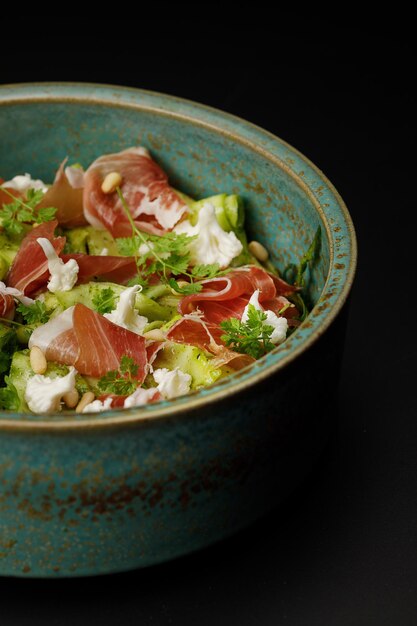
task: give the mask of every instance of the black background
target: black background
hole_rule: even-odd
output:
[[[60,36],[57,28],[38,38],[16,37],[15,28],[1,42],[0,83],[47,80],[88,81],[137,86],[193,99],[226,110],[267,128],[299,149],[325,172],[346,201],[358,232],[359,266],[352,296],[339,399],[339,419],[324,455],[304,484],[277,510],[234,538],[194,555],[155,568],[96,579],[58,581],[0,580],[0,626],[109,624],[248,625],[410,626],[417,623],[417,415],[415,399],[415,343],[414,272],[415,157],[413,153],[414,75],[411,37],[402,25],[390,23],[342,27],[338,19],[315,19],[300,28],[296,14],[279,18],[264,14],[259,23],[224,21],[220,6],[211,8],[219,17],[209,26],[164,14],[161,4],[150,21],[118,24],[110,21]]]

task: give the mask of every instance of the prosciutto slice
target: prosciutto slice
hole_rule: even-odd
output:
[[[186,204],[168,184],[168,177],[158,164],[153,161],[146,149],[139,147],[134,147],[115,154],[103,155],[93,162],[85,173],[84,202],[84,215],[89,223],[97,228],[106,228],[115,237],[132,236],[132,229],[117,193],[102,193],[101,186],[106,175],[112,172],[118,172],[122,177],[121,190],[137,227],[144,231],[157,234],[171,230],[187,210]]]
[[[143,337],[111,322],[82,304],[77,304],[60,315],[39,327],[32,333],[29,343],[30,348],[35,345],[41,348],[48,360],[67,365],[73,365],[80,374],[96,377],[101,377],[111,370],[117,370],[120,365],[121,357],[125,355],[132,358],[138,366],[137,380],[142,383],[148,371],[148,362],[145,341]]]
[[[45,222],[30,231],[23,240],[17,254],[9,271],[6,282],[8,286],[13,287],[21,291],[26,295],[33,294],[41,288],[45,286],[49,278],[48,263],[47,259],[43,250],[37,242],[37,238],[45,238],[49,240],[59,256],[65,245],[65,237],[54,237],[54,231],[58,224],[57,219],[49,222]]]
[[[181,319],[175,324],[171,328],[168,333],[167,338],[177,343],[181,343],[196,346],[211,353],[216,357],[212,365],[219,367],[228,364],[234,369],[239,370],[254,362],[255,359],[247,355],[237,353],[227,348],[222,344],[221,337],[223,331],[218,325],[206,322],[202,318],[188,316]]]
[[[265,270],[256,266],[247,266],[232,271],[221,277],[202,281],[203,290],[199,293],[184,297],[180,303],[179,311],[185,316],[171,327],[168,333],[168,338],[175,342],[189,344],[197,346],[212,353],[218,366],[228,364],[235,369],[240,369],[253,362],[252,356],[237,354],[224,346],[221,337],[224,333],[220,326],[222,322],[233,317],[240,319],[253,293],[259,289],[259,300],[265,310],[271,310],[278,314],[283,307],[290,304],[284,294],[288,295],[294,292],[297,288],[270,274]],[[289,307],[283,315],[290,318],[298,315],[298,310],[294,307]]]
[[[67,158],[61,164],[56,174],[54,182],[43,197],[37,208],[53,207],[57,208],[56,218],[61,226],[68,228],[86,225],[87,222],[84,216],[83,207],[84,172],[81,168],[66,167]]]
[[[77,284],[81,284],[89,281],[96,277],[98,277],[104,280],[121,284],[126,282],[137,274],[137,270],[135,261],[133,257],[106,256],[94,255],[87,255],[80,253],[75,254],[61,254],[62,261],[66,262],[70,259],[75,259],[79,267],[78,279]]]
[[[15,306],[14,299],[11,295],[0,292],[0,318],[11,320],[13,319],[15,310]]]

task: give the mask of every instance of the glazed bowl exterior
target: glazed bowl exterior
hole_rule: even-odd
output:
[[[318,456],[336,412],[335,396],[345,328],[345,304],[353,279],[356,261],[356,241],[350,217],[338,193],[320,171],[292,147],[262,129],[220,111],[169,96],[119,87],[79,84],[37,84],[0,87],[0,176],[6,179],[18,173],[30,172],[33,177],[51,181],[58,165],[66,156],[87,166],[97,156],[134,145],[145,145],[168,173],[173,185],[198,199],[219,192],[238,193],[244,198],[249,236],[265,244],[278,268],[300,259],[319,225],[322,231],[321,255],[308,276],[309,297],[314,307],[309,317],[284,344],[248,368],[209,388],[184,398],[145,407],[85,416],[34,416],[0,413],[0,575],[50,577],[87,575],[114,572],[155,564],[206,546],[243,528],[282,500]]]

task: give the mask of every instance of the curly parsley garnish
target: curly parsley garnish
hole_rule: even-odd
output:
[[[138,385],[138,381],[136,378],[138,371],[138,366],[131,357],[125,355],[121,357],[119,370],[113,370],[104,375],[98,382],[98,388],[103,392],[118,395],[129,395],[134,392]]]
[[[116,239],[120,254],[135,257],[139,277],[137,283],[147,286],[147,279],[152,275],[158,275],[159,279],[178,293],[185,295],[197,293],[202,290],[202,285],[195,281],[216,276],[219,272],[219,264],[203,265],[197,265],[189,271],[190,259],[189,245],[196,237],[170,232],[159,235],[153,235],[140,231],[136,226],[132,218],[125,199],[119,186],[116,190],[132,229],[132,237]],[[183,281],[179,284],[175,276],[186,276],[190,282]]]
[[[46,323],[49,319],[50,315],[48,312],[44,303],[40,301],[35,301],[34,303],[28,306],[24,305],[23,303],[19,303],[16,309],[22,316],[27,324],[31,324],[38,323],[42,324]]]
[[[53,220],[58,209],[51,207],[36,209],[37,206],[41,201],[44,195],[42,190],[29,189],[26,194],[26,199],[24,200],[15,196],[1,185],[0,189],[12,198],[13,202],[4,205],[0,209],[0,216],[1,224],[8,235],[18,235],[22,233],[24,229],[24,224],[38,224]]]
[[[264,323],[268,316],[263,311],[256,309],[254,305],[249,304],[248,309],[248,318],[247,322],[243,322],[235,318],[231,318],[221,323],[220,326],[225,333],[221,337],[222,341],[229,347],[236,352],[247,354],[255,359],[259,358],[272,350],[275,346],[270,340],[273,330],[273,326]]]
[[[114,291],[110,288],[105,288],[101,290],[93,297],[92,302],[97,312],[101,314],[108,313],[115,309],[116,305],[115,300],[115,295]]]

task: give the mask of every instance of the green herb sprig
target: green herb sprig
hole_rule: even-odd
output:
[[[44,303],[40,301],[36,301],[32,304],[27,306],[20,302],[16,309],[22,316],[27,324],[31,324],[38,323],[42,324],[46,323],[49,319],[50,315],[48,312]]]
[[[45,194],[40,190],[29,189],[26,194],[26,199],[24,200],[15,196],[1,185],[0,189],[12,198],[13,202],[4,205],[0,209],[0,218],[2,226],[8,235],[20,235],[24,229],[24,224],[43,223],[54,219],[57,209],[52,207],[48,207],[36,209]]]
[[[222,341],[229,347],[236,352],[247,354],[255,359],[259,358],[272,350],[275,346],[270,340],[273,330],[273,326],[264,323],[268,316],[262,311],[256,309],[254,305],[249,304],[248,309],[248,320],[243,322],[235,318],[231,318],[221,323],[220,326],[225,332],[221,337]]]
[[[93,305],[97,312],[101,314],[109,313],[116,308],[115,295],[114,291],[110,288],[104,288],[95,295],[92,300]]]
[[[121,189],[118,186],[116,190],[132,229],[132,237],[116,239],[121,254],[135,257],[139,277],[137,283],[147,286],[149,277],[153,274],[157,274],[162,282],[166,284],[179,294],[188,295],[200,292],[203,286],[196,281],[206,278],[211,278],[219,274],[219,264],[197,265],[189,271],[190,261],[190,253],[187,246],[197,237],[169,232],[159,236],[144,233],[137,228],[133,220]],[[182,276],[189,277],[190,283],[183,282],[179,284],[175,276]],[[144,252],[139,254],[139,249],[144,244]]]
[[[125,355],[121,357],[119,369],[110,371],[98,380],[98,388],[104,393],[109,393],[117,395],[129,395],[134,392],[138,385],[138,381],[136,378],[138,371],[138,366],[132,358]]]

